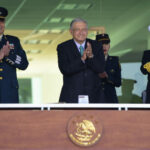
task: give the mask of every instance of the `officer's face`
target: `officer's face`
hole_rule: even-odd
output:
[[[87,25],[83,22],[75,22],[72,27],[72,29],[70,29],[70,32],[73,37],[73,39],[77,42],[81,44],[85,41],[88,33]]]
[[[103,47],[104,55],[107,55],[110,48],[110,44],[103,44]]]
[[[1,36],[4,32],[5,26],[5,22],[0,20],[0,34]]]

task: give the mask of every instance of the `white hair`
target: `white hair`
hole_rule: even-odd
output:
[[[72,21],[70,24],[70,29],[72,29],[74,23],[77,22],[84,22],[86,25],[88,29],[88,26],[87,21],[84,20],[80,18],[76,18],[73,20]]]

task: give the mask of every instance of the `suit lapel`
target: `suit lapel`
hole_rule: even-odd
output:
[[[85,46],[85,50],[87,47],[87,42],[88,42],[86,38]]]
[[[75,56],[80,56],[81,57],[80,53],[78,49],[78,48],[73,39],[71,40],[71,44],[72,54],[73,52]]]

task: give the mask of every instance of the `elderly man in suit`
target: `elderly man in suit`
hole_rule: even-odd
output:
[[[99,79],[98,76],[99,73],[103,74],[105,65],[104,56],[102,49],[102,45],[98,44],[98,42],[90,39],[87,39],[88,31],[87,23],[85,20],[77,18],[72,21],[70,25],[70,32],[73,38],[73,39],[64,42],[58,45],[57,49],[58,55],[58,62],[59,68],[61,72],[63,75],[63,85],[62,90],[60,96],[59,102],[74,103],[99,103],[103,101],[103,95],[99,89],[100,89],[101,84]]]
[[[0,103],[19,103],[18,90],[19,87],[18,84],[16,72],[16,68],[23,70],[27,69],[28,63],[25,52],[22,48],[22,47],[18,38],[13,36],[8,35],[4,35],[5,25],[5,18],[8,14],[8,12],[6,8],[0,7]]]

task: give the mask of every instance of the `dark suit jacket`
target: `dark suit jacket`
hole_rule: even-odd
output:
[[[141,69],[140,67],[142,73],[145,75],[148,75],[148,80],[146,92],[146,103],[150,103],[150,74],[144,67],[144,65],[148,62],[150,62],[150,50],[145,50],[147,51],[144,51],[142,59]]]
[[[117,87],[121,86],[121,69],[119,61],[119,58],[115,56],[108,56],[106,63],[105,70],[108,76],[108,78],[106,79],[102,79],[102,88],[104,91],[105,99],[105,103],[118,103],[118,100],[116,92],[115,87]]]
[[[98,77],[98,73],[100,73],[104,71],[104,66],[105,62],[104,60],[104,56],[101,45],[100,45],[95,41],[88,39],[86,41],[90,42],[93,50],[94,57],[90,59],[88,59],[84,62],[82,62],[80,53],[73,39],[60,44],[57,48],[58,54],[58,62],[59,68],[61,72],[63,75],[63,85],[62,90],[60,96],[59,102],[76,103],[78,102],[78,95],[88,95],[90,103],[95,103],[100,102],[100,95],[99,91],[100,81]]]
[[[22,48],[19,40],[17,37],[6,35],[5,37],[5,34],[0,42],[0,49],[5,45],[8,40],[11,45],[11,50],[8,56],[6,57],[4,57],[4,59],[0,61],[0,103],[17,103],[19,102],[18,93],[18,87],[19,89],[16,73],[16,68],[23,70],[27,69],[28,63],[25,52]]]

